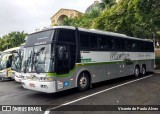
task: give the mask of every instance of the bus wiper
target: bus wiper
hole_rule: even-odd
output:
[[[35,56],[39,56],[40,53],[44,51],[45,47],[42,47],[42,48],[38,50],[35,54],[37,55]]]
[[[33,57],[32,61],[33,59],[33,64],[35,68],[36,73],[39,74],[38,70],[37,69],[37,65],[36,65],[38,61],[38,60],[34,58],[37,58],[40,54],[40,53],[44,51],[45,47],[40,48],[37,52],[34,52]]]
[[[31,54],[29,58],[28,56],[28,58],[24,63],[24,73],[26,73],[27,72],[27,68],[29,64],[30,61],[31,63]]]
[[[26,73],[27,69],[28,60],[24,62],[24,71],[23,69],[24,73]]]

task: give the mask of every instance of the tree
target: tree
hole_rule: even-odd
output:
[[[102,0],[103,2],[101,3],[105,4],[105,7],[103,12],[99,11],[101,10],[96,11],[92,11],[90,14],[86,14],[79,18],[69,19],[66,20],[64,24],[64,25],[68,25],[72,26],[88,28],[93,28],[103,30],[120,33],[125,34],[129,36],[137,37],[142,38],[153,38],[153,34],[157,39],[160,35],[160,1],[158,0],[121,0],[118,4],[114,4],[114,8],[111,2],[115,3],[115,0]]]
[[[116,0],[100,0],[103,1],[99,4],[101,9],[103,10],[108,9],[109,9],[114,5],[116,4]]]
[[[90,13],[85,14],[79,18],[75,17],[77,18],[68,18],[64,19],[63,25],[72,26],[78,27],[89,28],[91,27],[94,20],[96,18],[99,16],[101,11],[97,9],[93,9]]]
[[[96,28],[109,31],[117,32],[126,34],[130,36],[138,37],[143,38],[151,38],[154,32],[155,35],[158,32],[156,31],[160,31],[160,17],[160,1],[156,0],[122,0],[120,3],[115,5],[115,7],[111,7],[110,9],[106,10],[97,18],[93,24],[94,26],[94,28]]]
[[[24,40],[27,35],[27,33],[21,32],[12,32],[7,35],[4,35],[0,40],[0,50],[3,51],[3,50],[15,47],[20,46],[23,42],[24,44]]]

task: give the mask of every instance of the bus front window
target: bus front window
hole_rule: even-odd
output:
[[[51,58],[51,44],[47,44],[49,45],[41,45],[32,47],[24,48],[24,52],[23,63],[22,70],[25,72],[33,72],[40,73],[51,72],[51,65],[52,61]]]
[[[0,64],[0,68],[1,70],[11,67],[12,59],[12,55],[10,54],[4,54],[2,57],[2,59]]]
[[[27,47],[29,48],[24,48],[24,55],[22,63],[23,67],[22,65],[22,72],[31,72],[31,66],[33,51],[33,47]]]
[[[17,54],[19,53],[13,53],[13,57],[12,60],[13,58],[12,63],[12,67],[11,65],[12,70],[14,70],[18,72],[20,71],[21,67],[21,56]]]
[[[51,65],[50,67],[51,59],[51,45],[49,44],[50,45],[45,45],[35,46],[34,49],[33,65],[33,71],[37,72],[38,73],[50,72],[50,69]]]

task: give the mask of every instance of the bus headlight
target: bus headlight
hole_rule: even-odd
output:
[[[12,75],[10,76],[15,77],[15,72],[12,72]]]
[[[7,68],[2,74],[6,77],[7,77],[8,73],[8,72]]]
[[[54,77],[45,77],[45,80],[48,81],[54,81]]]
[[[26,80],[27,79],[26,76],[21,76],[22,81],[23,80]]]
[[[45,82],[49,82],[54,81],[54,77],[39,77],[39,81]]]

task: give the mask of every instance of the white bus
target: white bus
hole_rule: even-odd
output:
[[[11,76],[14,80],[15,79],[16,82],[21,82],[21,68],[22,64],[23,52],[23,46],[19,46],[21,47],[12,54],[13,56],[12,57],[12,61],[11,69],[12,71]]]
[[[14,55],[12,55],[15,51],[19,49],[19,47],[14,47],[16,48],[11,48],[6,50],[1,53],[0,66],[0,78],[3,80],[7,79],[11,79],[11,73],[12,75],[11,71],[12,73],[11,69],[12,61],[12,56]]]
[[[25,43],[24,48],[23,66],[22,68],[24,73],[22,73],[22,83],[23,87],[29,89],[49,93],[53,93],[77,87],[81,91],[88,89],[94,83],[130,75],[140,76],[140,74],[144,75],[148,72],[154,70],[154,64],[155,56],[153,43],[152,40],[135,38],[120,34],[110,32],[95,30],[89,30],[80,28],[61,26],[57,26],[52,28],[33,33],[29,35]]]

